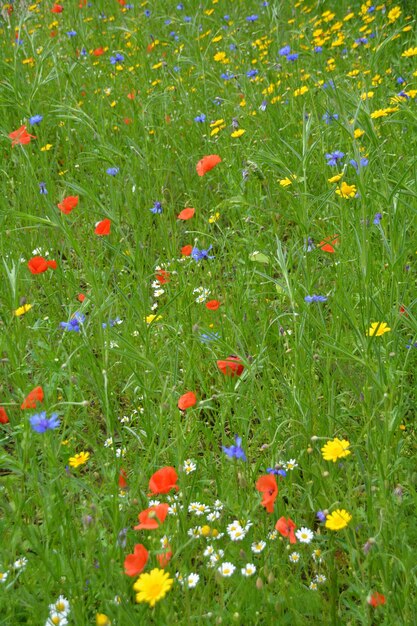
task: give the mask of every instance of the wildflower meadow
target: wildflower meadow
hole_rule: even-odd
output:
[[[0,9],[1,206],[0,213],[0,626],[262,625],[392,626],[416,624],[417,477],[415,432],[417,344],[416,252],[417,172],[417,7],[414,0],[373,3],[367,0],[93,0],[9,0]]]

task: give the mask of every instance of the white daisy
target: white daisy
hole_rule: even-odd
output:
[[[274,529],[268,533],[268,539],[272,541],[276,540],[278,535],[278,531]]]
[[[246,534],[243,528],[239,526],[238,528],[234,528],[234,529],[228,532],[229,536],[232,541],[239,541],[243,540]]]
[[[314,537],[314,534],[309,528],[303,527],[301,528],[295,532],[295,534],[300,543],[304,543],[308,544],[312,541]]]
[[[287,471],[291,471],[298,467],[298,464],[295,459],[290,459],[284,466]]]
[[[218,572],[224,577],[231,577],[234,572],[236,568],[232,563],[228,562],[224,562],[218,568]]]
[[[27,558],[25,557],[21,557],[14,562],[13,566],[15,570],[23,569],[26,567],[27,563]]]
[[[313,551],[312,556],[313,560],[318,563],[321,563],[323,559],[322,558],[321,554],[322,554],[320,549],[317,549]]]
[[[314,581],[319,584],[322,584],[326,582],[327,578],[323,574],[319,574],[315,577]]]
[[[65,626],[69,623],[65,615],[55,612],[51,612],[49,617],[46,623],[46,626]]]
[[[207,521],[211,522],[216,520],[220,518],[220,512],[218,511],[213,511],[207,515]]]
[[[312,581],[311,582],[309,586],[309,589],[312,590],[317,591],[318,587],[316,582]]]
[[[221,501],[217,499],[214,503],[214,505],[213,506],[215,510],[220,511],[224,508],[224,506]]]
[[[0,572],[0,583],[5,583],[8,577],[9,574],[6,570],[6,572]]]
[[[248,563],[247,563],[245,567],[241,569],[242,576],[249,577],[256,573],[256,567],[254,564]]]
[[[196,587],[198,583],[200,578],[198,574],[194,573],[192,573],[188,575],[186,580],[188,588],[190,588],[191,589]]]
[[[289,560],[294,563],[296,563],[298,562],[300,558],[300,554],[297,552],[292,552],[289,556]]]
[[[196,463],[191,460],[192,459],[188,459],[184,461],[183,465],[183,469],[184,471],[187,475],[195,471],[196,469]]]
[[[58,613],[63,616],[67,616],[69,614],[70,610],[70,605],[68,600],[62,595],[60,595],[56,601],[55,602],[55,603],[49,605],[49,611]]]
[[[262,552],[266,546],[266,542],[264,541],[258,541],[260,542],[256,542],[252,543],[251,548],[251,549],[254,554],[258,554]]]

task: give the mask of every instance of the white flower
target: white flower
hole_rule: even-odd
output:
[[[127,451],[126,448],[117,448],[116,451],[116,457],[118,458],[123,457],[125,456]]]
[[[272,541],[276,540],[278,535],[278,531],[274,529],[268,533],[268,539]]]
[[[105,441],[103,446],[107,448],[113,446],[113,439],[112,437],[108,437]]]
[[[327,578],[323,574],[319,574],[315,577],[314,581],[319,584],[322,584],[326,582]]]
[[[118,595],[116,595],[113,600],[113,603],[117,605],[120,605],[122,601],[121,597]]]
[[[55,612],[51,612],[49,617],[46,623],[46,626],[65,626],[68,624],[68,620],[67,620],[65,615]]]
[[[295,459],[291,459],[286,463],[285,462],[284,466],[287,471],[291,471],[295,468],[298,467],[298,464]]]
[[[203,553],[203,556],[212,556],[215,552],[214,547],[210,545],[208,546],[207,546]]]
[[[301,528],[295,532],[295,534],[298,540],[302,543],[304,543],[309,544],[312,540],[314,538],[314,534],[309,528],[303,527]]]
[[[153,294],[155,298],[157,298],[161,296],[165,293],[164,289],[160,288],[161,289],[156,289]]]
[[[224,506],[221,501],[217,499],[214,503],[213,508],[218,511],[221,511],[224,507]]]
[[[191,588],[195,588],[198,583],[200,578],[198,574],[194,573],[192,573],[188,575],[186,580],[188,588],[193,589]]]
[[[9,574],[6,570],[6,572],[0,572],[0,583],[5,583],[8,577]]]
[[[256,542],[252,543],[251,548],[252,552],[256,554],[258,554],[262,552],[266,546],[266,542],[264,541],[258,541],[260,542]]]
[[[23,569],[26,567],[27,563],[27,558],[25,557],[21,557],[14,562],[13,566],[15,570]]]
[[[130,419],[128,416],[124,416],[121,418],[119,418],[119,420],[122,424],[129,423]]]
[[[174,501],[170,507],[169,505],[168,512],[168,513],[173,515],[177,515],[180,508],[179,505],[175,502]]]
[[[191,502],[188,508],[188,512],[190,513],[194,513],[196,516],[200,516],[206,513],[210,513],[210,507],[204,504],[197,502]]]
[[[59,614],[64,617],[68,615],[70,611],[70,606],[69,602],[64,596],[60,595],[56,601],[55,602],[55,603],[49,605],[49,609],[51,612],[55,612]]]
[[[231,577],[234,572],[236,568],[232,563],[228,562],[224,562],[218,568],[218,572],[224,577]]]
[[[233,530],[228,531],[229,536],[232,541],[239,541],[243,540],[246,534],[243,528],[239,525],[238,527],[233,529]]]
[[[170,540],[165,534],[160,540],[161,547],[164,549],[168,549],[170,546]]]
[[[317,549],[313,551],[312,556],[313,560],[318,563],[321,563],[323,559],[322,558],[320,549]]]
[[[220,512],[218,511],[214,511],[207,515],[207,521],[212,522],[220,518]]]
[[[243,528],[244,528],[245,532],[249,532],[248,531],[253,524],[250,520],[247,520],[247,522],[242,524]]]
[[[196,469],[196,463],[190,459],[188,459],[184,461],[183,465],[183,469],[184,471],[187,475],[195,471]]]
[[[249,577],[256,573],[256,567],[254,564],[248,563],[247,563],[245,567],[241,569],[242,576]]]
[[[298,562],[300,558],[300,554],[297,552],[292,552],[289,556],[289,560],[294,563],[296,563]]]
[[[160,503],[160,501],[158,500],[149,500],[148,505],[149,508],[155,506],[159,505]]]
[[[188,535],[189,536],[196,539],[200,537],[201,535],[201,526],[197,526],[197,527],[189,529],[187,533]]]
[[[185,585],[184,584],[184,579],[182,575],[178,572],[176,572],[175,577],[177,579],[181,586]]]
[[[312,581],[311,582],[309,586],[309,589],[312,590],[317,591],[318,587],[316,582]]]

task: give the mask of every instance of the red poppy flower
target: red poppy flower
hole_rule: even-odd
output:
[[[149,483],[149,489],[152,495],[169,493],[172,489],[176,489],[178,492],[179,488],[177,484],[178,476],[176,471],[172,466],[167,466],[155,472],[151,477]]]
[[[109,235],[110,233],[111,223],[110,219],[107,218],[97,223],[94,231],[96,235],[102,236]]]
[[[256,485],[256,489],[262,493],[263,495],[261,502],[261,505],[265,507],[268,513],[273,513],[274,509],[274,505],[276,498],[278,494],[278,486],[276,480],[275,475],[271,474],[267,474],[262,476],[257,480]]]
[[[26,129],[26,125],[22,125],[20,128],[15,131],[11,132],[8,136],[12,139],[12,147],[19,145],[24,145],[29,144],[32,138],[37,138],[34,136],[29,134]]]
[[[61,212],[65,214],[69,214],[78,204],[79,198],[78,196],[67,196],[57,205]]]
[[[182,256],[190,256],[192,252],[193,246],[191,245],[186,245],[181,248],[181,252]]]
[[[297,540],[296,539],[294,532],[296,525],[290,518],[280,517],[276,524],[275,529],[284,537],[289,537],[290,544],[295,544]]]
[[[78,301],[82,303],[82,301],[83,303],[86,297],[83,293],[79,293],[77,297]]]
[[[162,503],[151,507],[141,512],[138,517],[140,524],[134,527],[135,530],[142,530],[140,529],[148,530],[157,529],[164,521],[168,513],[169,505],[165,503]]]
[[[369,605],[375,608],[378,606],[387,604],[386,603],[386,599],[384,595],[378,592],[373,592],[368,596],[367,601]]]
[[[131,100],[133,100],[135,97],[135,93],[136,92],[132,91],[128,94],[127,93],[127,98]]]
[[[44,258],[40,256],[35,256],[30,259],[28,263],[28,268],[32,274],[38,274],[42,273],[46,271],[50,268],[51,269],[56,269],[57,265],[56,261],[49,261]]]
[[[169,272],[162,269],[157,271],[155,277],[158,282],[162,285],[168,283],[170,280],[170,272]]]
[[[144,569],[147,563],[149,557],[149,553],[147,549],[141,544],[137,544],[134,546],[134,550],[132,554],[127,555],[124,561],[125,574],[132,577],[140,574]]]
[[[41,386],[37,386],[27,395],[25,399],[21,405],[21,409],[28,409],[28,408],[32,409],[36,408],[37,402],[41,403],[44,398],[44,394],[43,390]]]
[[[128,485],[127,480],[127,474],[125,470],[124,469],[120,469],[120,471],[118,481],[118,485],[121,489],[125,489]]]
[[[199,176],[203,176],[223,160],[217,155],[209,155],[204,157],[196,164],[196,170]]]
[[[7,414],[4,408],[2,407],[0,407],[0,424],[7,424],[9,421]]]
[[[190,391],[184,394],[179,398],[178,403],[178,408],[181,410],[185,410],[195,405],[197,401],[197,399],[195,393]]]
[[[105,51],[103,47],[100,47],[93,50],[92,54],[97,57],[103,55]]]
[[[224,375],[233,377],[236,376],[240,376],[244,370],[244,366],[241,362],[240,357],[232,355],[228,357],[224,360],[218,360],[217,365],[219,369]]]
[[[319,246],[323,252],[324,251],[330,253],[335,253],[335,249],[333,246],[339,243],[338,235],[334,235],[326,238],[318,244],[318,248]]]
[[[210,300],[205,304],[206,308],[210,310],[215,311],[220,307],[220,302],[216,300]]]
[[[123,121],[126,125],[130,125],[131,124],[133,120],[130,118],[125,117],[124,119],[123,117]]]
[[[158,554],[156,557],[161,568],[165,568],[168,564],[171,559],[173,554],[172,551],[168,550],[162,554]]]
[[[179,219],[184,221],[187,220],[191,219],[194,215],[195,213],[195,209],[193,208],[186,208],[182,210],[177,217]]]
[[[61,13],[63,12],[63,8],[62,6],[58,4],[54,4],[52,8],[51,7],[51,12],[56,14]]]

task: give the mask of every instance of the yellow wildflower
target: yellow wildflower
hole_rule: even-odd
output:
[[[346,527],[351,520],[352,519],[352,515],[348,513],[345,509],[338,509],[328,516],[327,514],[326,520],[325,527],[331,530],[337,531],[342,529]]]
[[[343,175],[344,174],[338,174],[328,179],[328,182],[331,183],[336,183],[340,181],[342,179]]]
[[[348,440],[342,440],[335,438],[332,440],[327,442],[321,449],[322,455],[325,460],[336,462],[339,458],[343,458],[352,453],[347,449],[351,446]]]
[[[85,464],[88,460],[90,456],[90,454],[91,453],[82,451],[82,452],[77,454],[69,459],[69,465],[74,468],[76,468],[81,465]]]
[[[387,332],[391,332],[391,329],[386,322],[373,322],[375,323],[371,323],[370,329],[365,333],[369,336],[380,336]]]
[[[173,584],[173,579],[169,577],[169,573],[164,571],[163,569],[154,568],[150,573],[142,573],[136,582],[133,586],[134,591],[138,592],[136,595],[136,603],[147,602],[152,607],[154,607],[157,601],[161,600],[171,588]]]
[[[161,315],[151,314],[147,316],[146,316],[145,320],[148,325],[155,321],[162,319],[162,317]]]
[[[25,305],[21,306],[14,311],[15,316],[20,316],[28,312],[32,307],[32,305],[30,304],[23,304]]]
[[[346,199],[353,198],[355,195],[357,190],[355,185],[350,185],[344,181],[343,181],[340,186],[336,189],[336,194]]]
[[[237,138],[242,136],[245,132],[245,130],[243,129],[237,129],[231,133],[231,137],[233,138]]]

